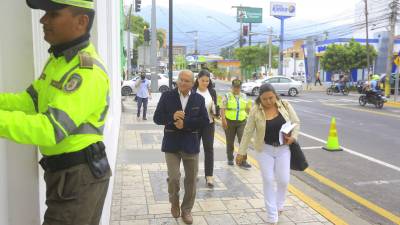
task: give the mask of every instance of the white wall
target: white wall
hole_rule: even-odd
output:
[[[15,92],[24,91],[34,79],[39,75],[48,56],[47,50],[49,46],[42,40],[42,29],[39,22],[42,12],[29,10],[24,1],[0,1],[0,27],[2,31],[0,38],[0,92]],[[39,225],[43,219],[43,214],[46,208],[44,203],[45,193],[45,188],[43,180],[43,172],[39,167],[37,163],[39,156],[35,147],[27,145],[20,145],[0,139],[0,225]],[[105,141],[110,162],[113,170],[115,167],[121,110],[120,87],[120,55],[119,48],[120,44],[119,33],[119,1],[98,1],[97,14],[99,21],[95,25],[92,39],[96,45],[109,70],[111,85],[111,105],[105,131]],[[111,198],[113,183],[112,178],[105,205],[101,225],[108,225],[111,211]]]
[[[7,158],[6,145],[4,140],[0,140],[0,224],[8,224],[8,206],[7,191],[8,193],[7,181],[8,177],[7,172]],[[1,53],[4,52],[2,46],[3,42],[0,40],[0,92],[4,91],[3,90],[3,79],[2,74],[4,74],[3,64],[2,59],[2,55]],[[0,3],[1,7],[3,3]]]
[[[0,208],[5,210],[0,212],[0,223],[6,225],[39,224],[38,190],[37,155],[35,147],[26,145],[18,145],[14,143],[2,140],[0,144],[0,165],[1,169],[0,174]],[[23,91],[27,88],[34,78],[32,39],[31,14],[24,1],[1,1],[0,6],[1,11],[0,18],[0,27],[2,30],[0,37],[0,43],[2,43],[0,54],[0,68],[1,92],[18,92]]]
[[[107,147],[107,152],[111,168],[115,171],[116,160],[118,144],[121,110],[121,102],[120,87],[121,83],[120,52],[120,1],[114,0],[116,1],[97,1],[96,15],[96,24],[94,24],[93,39],[94,43],[97,45],[99,54],[107,65],[110,78],[111,90],[110,97],[111,101],[105,132],[105,143]],[[108,225],[110,220],[112,194],[114,183],[114,176],[110,179],[110,184],[102,216],[101,225]]]

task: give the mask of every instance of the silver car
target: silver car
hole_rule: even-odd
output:
[[[302,82],[291,79],[284,76],[273,76],[260,80],[255,81],[257,82],[252,82],[246,83],[242,85],[242,91],[247,94],[254,95],[258,95],[260,86],[265,83],[270,83],[275,89],[278,94],[280,94],[294,96],[298,95],[301,91],[303,89]]]

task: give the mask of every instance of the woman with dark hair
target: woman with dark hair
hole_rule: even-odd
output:
[[[193,89],[199,94],[203,96],[205,100],[205,104],[208,114],[210,122],[208,125],[203,126],[199,133],[199,136],[203,143],[205,161],[204,162],[205,177],[207,185],[211,188],[214,186],[213,179],[214,155],[214,148],[213,150],[215,126],[214,120],[219,114],[219,108],[217,105],[217,96],[210,77],[210,73],[206,70],[201,70],[198,74]]]
[[[236,160],[239,164],[247,153],[247,149],[255,130],[254,143],[254,147],[256,151],[256,158],[259,164],[263,182],[264,199],[267,213],[267,217],[269,224],[278,224],[278,215],[282,212],[289,182],[290,174],[290,154],[289,145],[296,141],[299,133],[300,121],[292,106],[286,101],[280,99],[272,85],[267,83],[262,85],[259,90],[259,95],[249,115],[242,139],[239,149],[239,153]],[[286,135],[280,132],[282,126],[288,122],[296,125],[290,133]],[[281,139],[283,142],[280,141],[280,135],[282,135]],[[275,189],[275,180],[277,184]]]

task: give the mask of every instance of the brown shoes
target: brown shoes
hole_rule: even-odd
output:
[[[182,212],[182,219],[185,224],[192,224],[193,222],[193,218],[191,212]]]
[[[180,208],[179,203],[177,204],[172,204],[171,207],[171,213],[174,218],[179,218],[180,216]]]

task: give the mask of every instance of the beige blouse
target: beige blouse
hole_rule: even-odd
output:
[[[256,151],[261,151],[264,144],[264,138],[266,130],[266,121],[265,114],[263,108],[260,104],[255,104],[252,108],[249,114],[240,145],[239,150],[239,154],[243,155],[247,154],[247,150],[255,130],[256,133],[253,143]],[[296,124],[296,125],[292,132],[292,137],[297,140],[300,128],[300,121],[296,113],[293,108],[288,101],[284,100],[277,100],[276,104],[281,115],[284,117],[285,121],[289,121]]]

